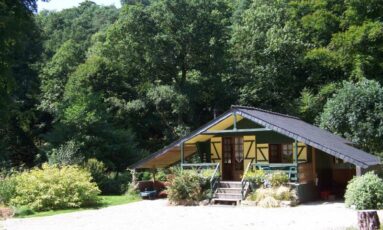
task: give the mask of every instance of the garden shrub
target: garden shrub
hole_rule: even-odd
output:
[[[101,194],[106,195],[120,195],[125,193],[128,189],[129,184],[131,180],[131,173],[129,172],[117,173],[119,172],[107,172],[107,169],[104,163],[93,158],[87,160],[84,164],[84,168],[90,172],[93,179],[92,181],[95,182],[101,191]]]
[[[279,206],[280,201],[291,201],[295,202],[297,199],[296,191],[289,188],[290,187],[283,186],[279,186],[281,187],[273,188],[260,188],[258,189],[254,192],[249,195],[248,199],[252,201],[256,201],[260,207],[275,207]],[[274,204],[278,202],[278,205]]]
[[[72,208],[93,205],[99,201],[97,196],[100,192],[95,183],[91,182],[92,179],[90,173],[86,170],[77,166],[64,166],[60,167],[53,165],[43,164],[41,169],[37,168],[18,174],[15,179],[17,185],[15,195],[10,201],[11,205],[18,207],[25,206],[36,211],[54,209]]]
[[[48,160],[49,164],[54,165],[72,165],[79,164],[83,162],[84,158],[79,152],[80,147],[79,146],[76,142],[72,141],[67,142],[56,149],[56,148],[52,149],[50,153],[48,153]]]
[[[109,176],[101,183],[100,188],[102,194],[105,195],[119,195],[124,194],[128,190],[131,179],[130,175],[124,173],[117,177],[117,178],[111,175],[107,175]]]
[[[270,188],[261,188],[257,189],[254,193],[255,193],[254,198],[255,196],[255,200],[253,201],[259,202],[259,201],[264,199],[268,197],[274,197],[275,192],[274,189]]]
[[[103,182],[107,179],[106,171],[107,169],[104,163],[93,158],[89,159],[84,163],[84,168],[88,170],[91,174],[93,181],[100,187]]]
[[[359,177],[355,177],[348,183],[345,195],[345,200],[346,206],[350,207],[354,207],[359,210],[368,209],[383,209],[383,180],[376,175],[372,172],[369,172],[364,175]]]
[[[15,209],[15,214],[16,218],[18,216],[26,216],[31,215],[35,213],[31,208],[24,206],[23,207],[19,207]]]
[[[143,172],[137,173],[137,177],[138,181],[152,180],[152,173],[147,171],[145,171]]]
[[[274,196],[275,199],[282,201],[282,200],[287,201],[295,201],[297,200],[297,196],[296,191],[291,189],[288,187],[284,186],[280,186],[273,191],[275,191]]]
[[[167,189],[168,197],[170,202],[174,204],[184,204],[188,205],[192,204],[196,204],[197,202],[207,198],[207,194],[209,193],[209,187],[207,187],[207,181],[210,181],[210,177],[205,177],[203,172],[199,173],[194,170],[184,170],[182,171],[178,171],[170,182],[170,183]]]
[[[274,198],[275,197],[269,196],[259,201],[258,206],[265,208],[270,208],[279,207],[280,205],[279,201]]]
[[[0,180],[0,204],[8,205],[11,199],[14,195],[16,190],[16,185],[15,176],[8,176]]]
[[[288,183],[289,179],[288,174],[282,171],[274,171],[273,173],[269,174],[268,178],[269,182],[272,187],[277,187]]]
[[[266,178],[266,174],[264,170],[260,169],[261,170],[249,170],[244,176],[245,180],[246,180],[258,186],[262,185],[264,181]]]
[[[166,169],[160,169],[156,172],[155,179],[158,181],[166,181],[167,179],[167,174],[165,170]]]

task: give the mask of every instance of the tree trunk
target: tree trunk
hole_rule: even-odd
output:
[[[373,210],[366,210],[364,211],[358,211],[357,216],[358,214],[358,224],[359,230],[376,230],[380,229],[380,223],[377,211]]]

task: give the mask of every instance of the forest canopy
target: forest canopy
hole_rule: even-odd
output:
[[[122,1],[122,7],[102,6],[87,0],[76,7],[59,11],[36,11],[36,0],[0,0],[0,167],[26,166],[30,167],[57,160],[58,155],[66,154],[79,161],[94,158],[103,162],[109,171],[122,172],[132,163],[214,118],[235,104],[253,106],[298,116],[355,142],[360,148],[377,155],[382,154],[383,100],[383,2],[379,0],[319,0],[315,1],[293,0],[140,0]]]

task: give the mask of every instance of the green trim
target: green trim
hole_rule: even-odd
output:
[[[181,156],[180,157],[181,159],[180,160],[182,165],[184,162],[184,142],[180,142],[182,143],[180,144],[181,146],[180,145],[181,150],[180,152]]]
[[[251,129],[240,129],[226,130],[222,130],[206,131],[201,133],[201,135],[215,135],[224,134],[247,133],[262,132],[266,131],[270,131],[270,129],[264,128],[253,128]]]

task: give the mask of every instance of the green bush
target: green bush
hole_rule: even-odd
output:
[[[266,178],[266,172],[265,174],[264,170],[260,169],[261,170],[249,170],[244,176],[245,180],[246,180],[258,186],[262,185],[264,181]]]
[[[106,171],[107,169],[104,163],[93,158],[89,159],[84,163],[84,168],[88,170],[90,172],[94,182],[100,187],[103,182],[107,179]]]
[[[347,186],[347,189],[345,195],[345,200],[346,206],[350,207],[354,207],[359,210],[368,209],[383,209],[383,180],[376,175],[372,171],[364,175],[359,177],[355,177],[351,180]]]
[[[278,187],[282,185],[287,184],[289,180],[288,174],[282,171],[274,171],[273,173],[269,174],[268,179],[272,187]]]
[[[26,216],[31,215],[35,213],[31,208],[24,206],[23,207],[19,207],[15,209],[15,216]]]
[[[54,209],[59,209],[79,207],[93,205],[99,201],[97,196],[100,192],[95,183],[91,182],[91,176],[88,171],[77,166],[64,166],[60,167],[53,165],[44,164],[41,169],[37,168],[21,173],[15,177],[16,185],[16,190],[14,195],[10,201],[10,204],[17,207],[25,206],[36,211]]]
[[[3,204],[8,205],[11,199],[14,195],[16,191],[16,185],[15,176],[9,176],[2,179],[0,179],[0,204]]]
[[[101,191],[101,194],[106,195],[120,195],[125,193],[131,180],[131,176],[130,172],[119,173],[115,172],[107,172],[107,169],[104,163],[93,158],[88,160],[84,163],[84,168],[90,172],[93,179],[92,181],[95,182]]]
[[[201,174],[196,171],[192,170],[183,170],[176,173],[175,177],[170,181],[170,184],[167,189],[168,197],[169,201],[174,204],[186,204],[188,205],[193,204],[206,198],[209,191],[209,188],[204,187],[207,183],[207,178],[203,177]]]
[[[120,175],[116,177],[113,173],[109,174],[107,178],[101,183],[100,188],[101,191],[103,195],[119,195],[123,194],[128,190],[129,184],[131,181],[131,177],[130,173],[126,172],[127,173],[118,174]]]
[[[156,172],[155,179],[158,181],[163,181],[161,182],[167,181],[167,174],[165,170],[166,169],[160,169]]]
[[[137,177],[138,181],[141,181],[152,180],[152,173],[147,171],[142,172],[138,173],[137,172]]]

